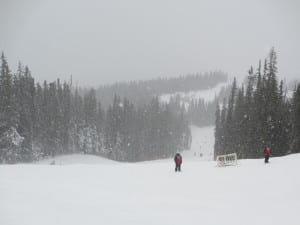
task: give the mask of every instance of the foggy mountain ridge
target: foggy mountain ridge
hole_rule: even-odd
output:
[[[96,97],[100,100],[103,107],[107,108],[113,99],[114,95],[118,95],[122,98],[127,98],[133,103],[137,105],[142,105],[150,101],[153,97],[158,96],[165,94],[172,94],[178,92],[182,92],[199,91],[209,89],[214,87],[221,83],[228,82],[228,75],[221,71],[215,71],[213,72],[199,73],[169,78],[160,78],[148,80],[143,80],[127,82],[119,82],[109,85],[105,85],[99,86],[96,90]],[[84,92],[84,89],[81,90]]]

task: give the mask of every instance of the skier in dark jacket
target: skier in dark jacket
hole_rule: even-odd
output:
[[[179,171],[180,172],[181,171],[182,157],[179,153],[176,153],[175,158],[174,156],[175,166],[175,172]]]
[[[267,146],[264,150],[265,158],[265,163],[268,163],[269,162],[269,158],[271,154],[271,149],[268,147]]]

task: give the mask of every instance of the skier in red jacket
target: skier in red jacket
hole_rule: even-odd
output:
[[[264,150],[265,158],[265,163],[268,163],[269,162],[269,158],[271,154],[271,149],[268,147],[267,146]]]
[[[175,166],[175,172],[179,171],[180,172],[181,171],[182,157],[179,153],[176,153],[175,158],[174,156]]]

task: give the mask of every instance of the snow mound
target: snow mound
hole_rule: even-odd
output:
[[[37,162],[37,164],[47,164],[47,165],[55,163],[55,165],[64,165],[83,164],[111,164],[116,163],[118,162],[114,161],[98,156],[85,154],[72,154],[68,155],[58,156],[51,158],[45,159]]]
[[[213,160],[214,138],[214,126],[204,127],[196,127],[198,126],[190,126],[192,134],[192,140],[191,149],[186,151],[182,153],[184,160],[193,161],[209,161]],[[108,164],[121,163],[116,161],[115,161],[98,156],[86,154],[71,154],[69,155],[64,155],[46,159],[37,162],[36,164],[40,164],[49,165],[55,163],[55,165],[60,165],[89,164],[93,165],[102,164]],[[170,161],[169,159],[155,160],[156,162],[161,161],[161,162]],[[149,161],[150,164],[153,161]]]

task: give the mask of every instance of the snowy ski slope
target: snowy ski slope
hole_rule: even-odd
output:
[[[199,127],[191,125],[192,141],[191,148],[189,151],[185,151],[183,154],[183,158],[187,159],[187,157],[189,161],[209,161],[213,160],[213,156],[214,142],[214,126],[204,127]]]
[[[44,161],[40,164],[22,165],[0,165],[0,225],[97,225],[101,224],[106,225],[180,225],[184,224],[191,225],[197,224],[214,225],[252,225],[256,224],[267,225],[300,225],[300,220],[298,214],[300,207],[300,178],[299,174],[300,164],[300,154],[277,158],[271,158],[269,166],[263,163],[263,159],[253,160],[240,160],[238,166],[222,168],[216,167],[215,161],[210,161],[213,141],[213,127],[203,128],[192,127],[194,137],[191,151],[183,153],[182,173],[174,173],[173,159],[136,163],[119,163],[93,156],[81,155],[73,155],[56,158],[57,165],[49,165],[50,161]],[[200,151],[204,157],[199,157]]]

